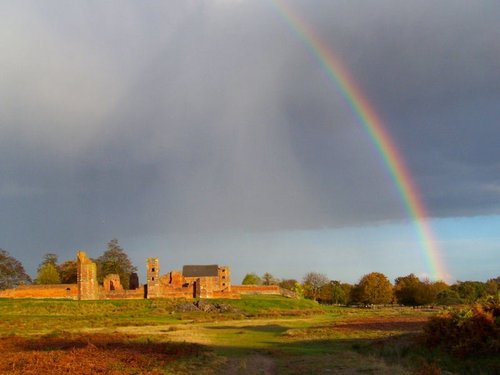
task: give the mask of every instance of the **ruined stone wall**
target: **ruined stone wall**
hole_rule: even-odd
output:
[[[234,291],[238,292],[242,294],[262,294],[279,295],[281,294],[280,289],[280,287],[276,285],[268,285],[270,286],[262,285],[233,285],[232,287],[232,291]]]
[[[78,295],[78,300],[94,300],[98,299],[99,295],[99,291],[97,279],[97,269],[96,264],[89,259],[84,251],[78,251],[77,256],[77,273]]]
[[[252,295],[281,295],[285,297],[292,298],[300,298],[297,294],[289,290],[280,287],[276,285],[271,285],[267,286],[263,285],[232,285],[232,291],[242,294]]]
[[[178,271],[173,271],[161,277],[158,258],[147,258],[147,281],[145,285],[139,285],[136,279],[137,288],[132,290],[124,290],[118,274],[106,275],[102,287],[97,284],[97,266],[87,255],[84,251],[77,251],[77,284],[39,285],[26,285],[10,290],[0,291],[0,297],[9,298],[70,298],[80,300],[119,299],[166,298],[240,298],[240,290],[231,288],[231,276],[229,266],[218,267],[217,276],[185,277]],[[256,291],[255,287],[245,288],[244,293],[276,294],[267,287],[257,287],[261,290]]]
[[[186,282],[182,275],[179,271],[172,271],[167,274],[160,277],[159,282],[159,291],[155,298],[193,298],[193,286]]]
[[[198,298],[213,298],[213,295],[215,291],[219,291],[219,278],[217,277],[201,277],[196,280],[196,281],[197,288],[199,284],[199,290],[197,295],[195,296]]]
[[[58,284],[56,285],[21,285],[14,289],[9,289],[0,291],[0,297],[3,298],[61,298],[78,299],[78,289],[77,284]]]
[[[126,299],[144,299],[145,297],[144,287],[140,288],[142,287],[132,290],[123,290],[125,289],[118,290],[104,291],[100,294],[100,298],[98,299],[104,299],[108,300],[119,299],[119,300]]]
[[[160,286],[162,287],[167,286],[177,288],[182,288],[187,283],[181,272],[177,271],[172,271],[167,274],[160,277]]]
[[[211,298],[231,299],[241,299],[241,295],[239,292],[232,290],[230,291],[214,291]]]
[[[120,277],[118,274],[109,274],[108,276],[107,274],[103,281],[103,287],[105,292],[111,292],[113,291],[118,293],[119,292],[123,292],[124,290],[121,284]]]

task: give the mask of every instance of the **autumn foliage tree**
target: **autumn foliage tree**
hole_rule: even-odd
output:
[[[354,286],[351,292],[351,297],[353,302],[367,305],[372,304],[387,304],[392,302],[393,296],[393,292],[392,285],[384,274],[376,272],[372,272],[362,277],[358,284]]]
[[[77,264],[76,260],[68,260],[57,266],[60,275],[61,281],[61,283],[66,284],[73,284],[77,283]]]
[[[31,278],[25,271],[22,263],[15,258],[10,255],[6,250],[0,249],[0,290],[14,288],[21,284],[26,283],[31,283]]]
[[[418,277],[413,274],[410,274],[406,276],[396,278],[394,289],[394,293],[398,303],[408,306],[419,306],[423,305],[434,304],[438,302],[438,294],[449,288],[447,284],[442,281],[433,282],[426,280],[421,281]]]

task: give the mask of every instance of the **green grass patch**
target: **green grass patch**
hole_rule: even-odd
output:
[[[146,345],[165,342],[182,345],[189,344],[198,350],[170,363],[164,370],[168,373],[191,373],[203,365],[207,374],[229,373],[227,369],[243,374],[253,366],[270,367],[283,374],[322,373],[323,369],[330,369],[332,373],[408,374],[423,364],[432,364],[459,374],[480,373],[477,369],[498,369],[493,358],[485,358],[474,362],[458,361],[418,344],[415,337],[422,332],[422,326],[428,317],[433,316],[436,312],[407,308],[393,308],[367,309],[320,305],[310,300],[295,300],[277,296],[243,296],[242,300],[204,300],[204,302],[232,307],[208,312],[181,308],[192,305],[193,300],[133,300],[85,301],[38,299],[0,300],[0,338],[9,336],[26,339],[39,338],[50,340],[71,335],[135,337]],[[55,350],[51,345],[46,350]]]

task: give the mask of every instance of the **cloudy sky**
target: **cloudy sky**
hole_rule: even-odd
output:
[[[318,60],[290,26],[274,0],[87,1],[83,2],[14,0],[0,3],[0,246],[20,260],[32,276],[44,253],[56,252],[62,260],[73,258],[77,249],[85,249],[93,258],[102,254],[108,241],[116,237],[144,275],[145,257],[158,255],[164,272],[189,264],[229,264],[238,283],[246,272],[270,272],[279,277],[301,278],[308,271],[323,272],[333,279],[354,282],[367,272],[380,271],[392,278],[410,273],[430,275],[420,243],[383,159]],[[404,158],[424,203],[450,280],[482,280],[499,275],[500,266],[500,2],[438,1],[337,1],[282,0],[306,22],[345,65],[379,115]]]

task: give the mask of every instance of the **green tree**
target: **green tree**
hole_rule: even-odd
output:
[[[51,284],[59,284],[61,283],[61,279],[58,271],[56,267],[51,263],[45,263],[47,264],[41,266],[38,271],[36,280],[36,284],[40,284],[44,285]]]
[[[319,301],[330,304],[347,304],[347,299],[345,291],[342,287],[341,283],[338,281],[332,280],[320,288],[319,297]]]
[[[25,271],[22,263],[10,255],[6,250],[0,249],[0,290],[14,288],[18,286],[18,285],[31,283],[31,278]]]
[[[262,285],[262,279],[255,273],[249,273],[247,274],[246,274],[242,282],[242,285]]]
[[[432,303],[437,303],[438,299],[438,295],[444,291],[448,290],[451,287],[443,281],[436,281],[431,284],[431,288],[433,296],[433,300]]]
[[[427,280],[421,281],[417,289],[416,296],[416,305],[428,305],[437,303],[439,293],[449,288],[447,284],[442,281],[432,282],[426,279]]]
[[[449,288],[438,293],[437,298],[437,304],[440,305],[449,306],[461,304],[463,303],[463,301],[457,291],[450,288]]]
[[[47,253],[43,256],[42,260],[37,269],[37,276],[33,283],[37,284],[41,284],[45,285],[50,284],[60,284],[61,280],[57,264],[58,260],[58,256],[53,253]]]
[[[419,305],[418,298],[419,289],[422,288],[421,282],[413,273],[406,276],[396,278],[395,280],[394,293],[397,300],[400,304],[408,306],[415,306]]]
[[[352,289],[352,297],[355,302],[367,305],[372,304],[387,304],[392,302],[393,296],[392,284],[383,273],[373,272],[362,277],[359,283]]]
[[[304,276],[303,280],[304,296],[309,299],[318,300],[320,293],[321,288],[325,285],[329,283],[329,279],[325,274],[314,272],[309,272]]]
[[[43,257],[42,261],[38,267],[38,271],[43,267],[48,264],[52,264],[53,266],[57,268],[58,258],[58,257],[56,254],[52,253],[46,253]]]
[[[128,256],[120,246],[117,239],[114,239],[107,243],[107,249],[103,254],[103,255],[96,259],[96,262],[98,270],[98,280],[101,284],[107,274],[118,274],[122,285],[125,289],[129,289],[129,280],[132,273],[137,271],[137,269],[132,263]]]
[[[486,284],[478,281],[470,281],[460,282],[450,287],[457,292],[462,300],[467,303],[474,303],[479,299],[487,295],[487,289]]]
[[[297,295],[298,298],[304,298],[304,289],[302,285],[298,282],[296,282],[294,286],[291,290],[293,292]]]
[[[60,275],[61,281],[61,283],[66,284],[73,284],[77,283],[77,264],[76,260],[68,260],[62,263],[57,267]]]

